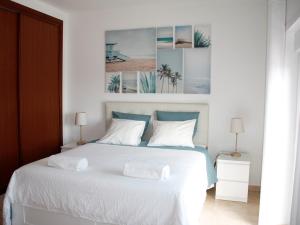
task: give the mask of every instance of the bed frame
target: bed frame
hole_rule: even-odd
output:
[[[208,133],[209,109],[208,104],[196,103],[163,103],[151,102],[147,103],[143,102],[108,102],[105,104],[106,108],[106,126],[107,128],[110,124],[112,116],[112,111],[116,111],[120,112],[129,113],[142,114],[151,115],[152,120],[156,118],[156,110],[162,111],[193,112],[200,112],[198,122],[197,132],[196,133],[193,140],[196,145],[201,145],[207,147],[208,143]],[[152,131],[152,122],[150,121],[149,127],[146,132],[146,137],[150,138]]]
[[[193,111],[200,112],[199,117],[198,127],[194,139],[194,144],[200,145],[207,146],[208,142],[208,111],[209,109],[208,104],[190,103],[156,103],[152,102],[148,103],[134,102],[108,102],[105,104],[106,108],[106,125],[109,126],[111,119],[112,111],[116,111],[129,113],[144,114],[153,115],[151,120],[155,119],[155,110],[168,111]],[[58,225],[114,225],[112,224],[106,224],[93,222],[82,218],[78,218],[58,212],[48,211],[20,205],[21,204],[13,204],[12,209],[12,225],[51,225],[55,224]],[[152,125],[151,121],[147,131],[149,137],[151,135]]]

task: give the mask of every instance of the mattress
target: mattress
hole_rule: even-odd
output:
[[[192,225],[197,224],[206,195],[206,190],[208,186],[207,165],[205,154],[195,151],[179,151],[167,149],[107,145],[92,143],[61,154],[85,157],[90,161],[88,170],[81,172],[74,172],[48,167],[46,158],[22,167],[13,174],[4,200],[4,217],[6,225],[20,225],[24,224],[43,225],[54,224],[54,213],[57,225],[93,224],[134,225]],[[123,165],[130,160],[148,160],[159,161],[169,164],[171,169],[171,177],[165,181],[159,181],[126,177],[122,175]]]

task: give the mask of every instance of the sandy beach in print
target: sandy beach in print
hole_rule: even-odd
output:
[[[175,29],[175,48],[192,48],[192,26],[190,25],[186,25],[188,26],[176,26]]]
[[[146,71],[155,71],[156,69],[156,29],[154,28],[144,28],[142,29],[123,30],[109,31],[106,32],[106,72],[113,72]]]
[[[192,48],[192,42],[185,42],[181,43],[177,42],[176,44],[176,48]]]
[[[156,63],[155,59],[130,59],[128,60],[123,62],[111,63],[106,63],[106,72],[110,72],[127,71],[155,71],[156,69]]]

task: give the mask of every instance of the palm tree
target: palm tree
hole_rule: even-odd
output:
[[[174,87],[176,90],[176,94],[177,92],[177,88],[178,80],[182,80],[182,76],[183,75],[179,74],[179,72],[174,72],[176,73],[173,73],[171,77],[171,81],[173,88],[173,93],[174,91]]]
[[[169,91],[169,79],[171,78],[172,74],[171,68],[170,68],[168,64],[162,64],[160,68],[157,70],[159,78],[162,80],[161,94],[163,91],[164,85],[164,81],[166,77],[168,80],[168,93]]]
[[[113,75],[110,80],[110,82],[108,86],[108,91],[111,93],[117,93],[119,92],[120,84],[120,76],[118,75]]]

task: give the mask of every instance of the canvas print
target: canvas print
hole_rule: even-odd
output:
[[[120,73],[106,73],[106,92],[111,93],[120,93]]]
[[[156,73],[154,72],[140,72],[139,77],[139,87],[140,93],[156,93]]]
[[[194,47],[197,48],[207,48],[211,46],[211,30],[210,25],[195,25],[194,28]]]
[[[106,43],[106,72],[117,72],[140,71],[155,71],[156,67],[155,61],[156,51],[156,28],[146,28],[144,29],[121,30],[111,31],[107,31],[105,35]]]
[[[211,53],[210,48],[201,48],[185,49],[184,54],[184,93],[191,94],[210,94],[210,82],[211,78],[210,76],[211,70]]]
[[[122,72],[121,76],[122,80],[122,93],[137,93],[137,72]]]
[[[175,26],[175,47],[178,48],[192,48],[192,27],[191,25],[187,25],[185,26]]]
[[[156,92],[159,93],[183,93],[183,49],[158,49],[157,54],[157,87]]]
[[[211,25],[180,25],[178,26],[169,26],[153,28],[108,31],[105,33],[106,55],[106,91],[110,93],[138,93],[201,94],[211,94],[211,50],[212,46],[211,37]]]
[[[160,27],[158,28],[157,29],[157,48],[173,48],[173,27]]]

